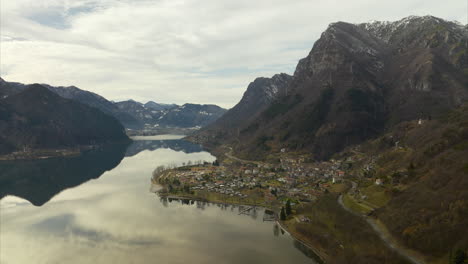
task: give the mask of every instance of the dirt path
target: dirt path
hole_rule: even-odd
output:
[[[398,243],[385,228],[381,227],[378,222],[374,219],[370,217],[356,213],[344,205],[343,201],[343,197],[341,194],[338,198],[338,202],[343,209],[359,217],[363,217],[366,221],[380,237],[388,247],[394,250],[402,256],[404,257],[412,263],[417,264],[426,264],[426,262],[408,249]],[[355,187],[355,183],[353,182],[353,187]]]

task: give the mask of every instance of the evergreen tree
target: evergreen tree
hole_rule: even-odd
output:
[[[467,256],[466,252],[460,249],[458,249],[455,253],[452,264],[453,263],[456,264],[463,264],[467,260]]]
[[[411,162],[407,169],[408,173],[409,176],[412,177],[415,175],[415,166],[413,162]]]
[[[292,213],[291,202],[289,198],[286,203],[286,211],[285,211],[287,215],[291,215]]]
[[[286,214],[284,208],[284,207],[281,208],[280,217],[281,222],[282,221],[286,220]]]

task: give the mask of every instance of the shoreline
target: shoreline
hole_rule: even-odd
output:
[[[110,146],[118,144],[130,144],[133,140],[129,139],[124,141],[109,142],[100,144],[90,145],[80,145],[73,147],[62,148],[40,149],[32,149],[25,151],[17,151],[6,154],[0,155],[0,161],[17,161],[40,160],[56,158],[66,158],[77,157],[89,151],[98,150]]]
[[[302,239],[298,237],[299,236],[287,228],[284,224],[282,224],[280,220],[276,220],[275,222],[282,230],[290,235],[293,239],[297,241],[310,250],[316,255],[318,259],[314,259],[314,260],[320,262],[318,263],[324,264],[326,263],[325,259],[327,259],[327,257],[323,256],[327,254],[323,252],[307,242]]]
[[[88,147],[90,148],[81,149],[77,150],[72,148],[68,149],[51,149],[35,150],[27,152],[15,152],[7,154],[0,155],[0,161],[16,161],[37,160],[54,158],[65,157],[76,157],[80,155],[84,152],[88,150],[94,149],[94,147]]]
[[[325,257],[326,253],[322,252],[322,250],[319,250],[315,247],[306,241],[302,239],[294,232],[288,229],[278,218],[278,208],[273,208],[268,206],[262,205],[243,203],[228,202],[210,201],[209,199],[198,197],[194,195],[178,195],[162,194],[158,191],[155,192],[159,197],[164,198],[172,199],[189,200],[207,202],[213,204],[233,205],[242,206],[253,206],[263,208],[275,212],[275,218],[274,223],[276,224],[294,240],[298,242],[312,252],[316,256],[312,258],[320,264],[325,264],[327,257]],[[164,185],[158,184],[162,186]]]

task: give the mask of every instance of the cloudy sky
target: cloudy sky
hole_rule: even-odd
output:
[[[212,103],[227,107],[231,107],[238,102],[249,83],[259,76],[268,77],[280,72],[292,74],[299,59],[306,56],[314,43],[329,23],[337,21],[364,22],[371,20],[397,20],[409,15],[432,15],[467,24],[467,0],[401,0],[387,1],[365,0],[255,0],[82,0],[0,0],[1,31],[0,60],[0,76],[6,80],[27,83],[44,83],[67,86],[72,85],[95,92],[116,101],[132,98],[144,102],[151,100],[166,103]]]

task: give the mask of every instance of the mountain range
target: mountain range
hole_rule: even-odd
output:
[[[204,128],[191,138],[210,147],[216,148],[224,144],[232,144],[237,156],[252,159],[263,159],[267,153],[285,148],[293,150],[312,152],[317,159],[327,159],[346,147],[378,136],[397,124],[407,120],[435,118],[463,104],[468,98],[468,27],[431,16],[417,17],[411,16],[395,22],[375,22],[359,24],[340,22],[330,24],[313,46],[309,54],[298,62],[294,75],[279,74],[269,78],[258,78],[249,85],[241,101],[218,120]]]
[[[65,87],[61,86],[58,87],[42,84],[44,87],[64,98],[70,99],[89,106],[96,108],[120,121],[125,128],[133,130],[149,130],[160,127],[200,128],[214,121],[222,115],[226,110],[215,105],[185,104],[181,106],[174,104],[161,104],[151,101],[144,104],[131,100],[119,102],[112,102],[97,94],[80,89],[74,86]],[[7,97],[23,91],[28,85],[14,82],[8,82],[0,78],[0,97]]]
[[[314,161],[328,161],[332,158],[349,161],[348,177],[363,192],[356,196],[365,201],[372,192],[364,192],[376,188],[383,199],[370,216],[382,223],[399,243],[423,255],[431,263],[445,263],[455,248],[465,248],[468,243],[466,229],[468,214],[467,192],[468,184],[468,118],[468,26],[430,16],[418,17],[412,16],[393,22],[376,22],[357,24],[339,22],[330,24],[313,46],[309,54],[299,61],[293,75],[278,74],[270,78],[257,78],[249,85],[240,102],[215,122],[188,138],[193,141],[198,142],[215,151],[223,152],[226,146],[232,148],[232,154],[243,159],[258,160],[278,159],[282,152],[288,155],[311,154]],[[330,245],[317,239],[325,249]],[[378,181],[385,182],[385,186],[378,185]]]
[[[218,106],[214,105],[186,104],[181,106],[173,104],[158,104],[151,101],[144,104],[131,100],[113,103],[121,111],[127,113],[140,123],[140,129],[150,130],[161,127],[193,128],[198,129],[211,123],[224,114],[226,110]]]

